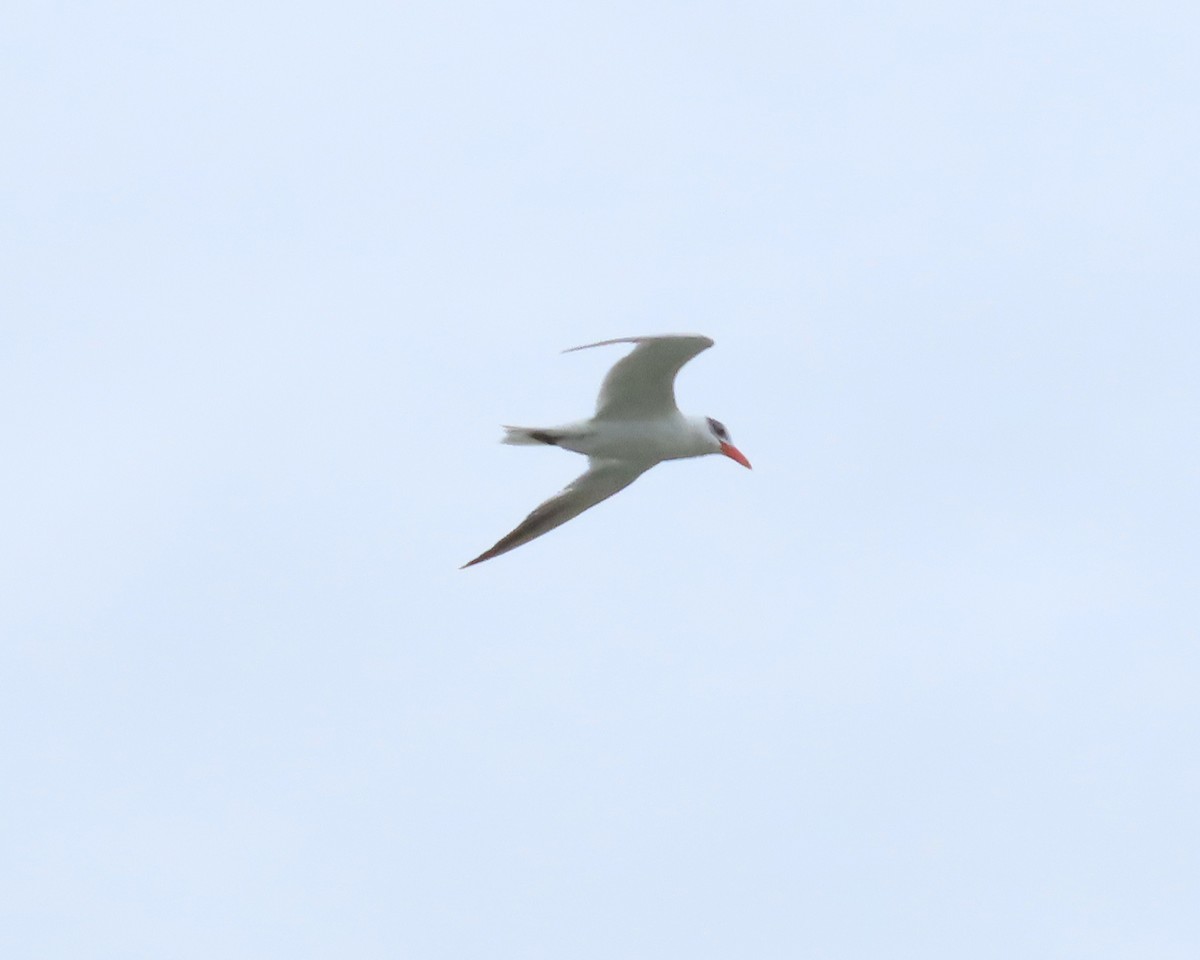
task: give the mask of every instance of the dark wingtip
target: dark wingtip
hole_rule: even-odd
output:
[[[498,554],[494,547],[461,566],[459,569],[462,570],[482,562],[491,558]]]

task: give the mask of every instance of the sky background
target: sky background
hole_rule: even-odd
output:
[[[21,958],[403,958],[698,958],[1191,960],[1200,954],[1200,271],[1200,15],[1192,3],[253,2],[17,3],[7,4],[0,33],[0,425],[3,528],[0,538],[0,951]],[[612,500],[515,553],[458,571],[584,466],[573,454],[499,446],[500,423],[550,424],[586,415],[618,347],[561,356],[558,350],[608,337],[703,332],[718,342],[680,374],[680,407],[723,420],[755,471],[716,457],[661,465]]]

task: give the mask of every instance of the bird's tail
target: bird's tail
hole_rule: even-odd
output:
[[[500,442],[507,444],[516,445],[557,445],[562,435],[554,431],[541,429],[505,425],[503,429],[507,432]]]

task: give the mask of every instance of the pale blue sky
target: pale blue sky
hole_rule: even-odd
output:
[[[4,765],[0,949],[27,958],[520,958],[1190,960],[1200,954],[1200,509],[1200,279],[1200,12],[1187,3],[355,3],[15,3],[3,13],[0,395],[4,444],[0,704]],[[552,423],[586,414],[617,348],[558,355],[580,342],[656,332],[704,332],[718,341],[680,376],[680,406],[724,420],[755,471],[715,458],[662,465],[619,496],[532,544],[467,572],[457,570],[583,467],[565,452],[498,446],[499,423]]]

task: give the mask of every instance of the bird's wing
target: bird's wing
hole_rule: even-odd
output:
[[[591,459],[587,470],[564,489],[541,504],[524,519],[517,527],[484,553],[467,563],[464,568],[498,556],[537,538],[618,492],[633,482],[649,466],[618,460]]]
[[[626,420],[653,419],[665,416],[677,410],[674,393],[674,379],[681,367],[696,355],[714,344],[712,339],[697,334],[620,338],[572,348],[566,352],[619,343],[634,343],[636,348],[611,368],[603,381],[597,402],[596,419]]]

